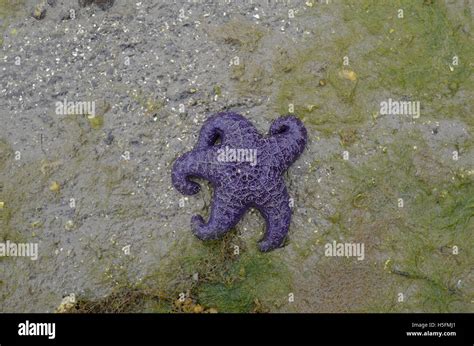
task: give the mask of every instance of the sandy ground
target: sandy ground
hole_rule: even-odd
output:
[[[288,245],[267,256],[292,275],[288,292],[264,292],[279,304],[267,306],[270,311],[326,312],[367,311],[430,311],[417,294],[423,279],[394,274],[388,263],[396,261],[398,250],[385,245],[401,242],[407,231],[390,229],[382,222],[390,217],[383,212],[350,206],[356,188],[350,174],[395,143],[404,143],[436,154],[441,165],[468,172],[473,169],[474,159],[471,130],[462,117],[437,115],[436,101],[423,103],[424,115],[418,120],[397,115],[371,116],[378,113],[379,101],[404,95],[381,83],[374,91],[365,86],[377,77],[357,75],[356,109],[363,119],[352,119],[356,106],[344,102],[345,85],[331,83],[331,66],[359,73],[355,66],[341,66],[343,55],[357,56],[376,47],[379,38],[366,31],[354,32],[342,3],[306,2],[219,2],[117,1],[105,11],[95,5],[83,7],[76,1],[61,0],[44,2],[28,1],[5,23],[0,53],[0,155],[1,199],[5,202],[2,239],[39,243],[39,259],[5,258],[0,260],[0,310],[4,312],[52,312],[64,296],[72,293],[90,299],[102,298],[124,281],[138,283],[173,257],[178,263],[191,247],[203,246],[190,234],[190,216],[207,213],[212,189],[184,199],[171,185],[170,168],[176,157],[193,147],[203,121],[216,111],[231,110],[247,116],[263,134],[267,132],[272,120],[286,111],[281,110],[283,86],[294,80],[294,71],[315,78],[308,96],[295,87],[294,103],[311,110],[303,118],[310,134],[307,150],[284,177],[295,204]],[[444,310],[472,311],[472,256],[460,258],[447,286],[459,283],[459,297]],[[241,220],[236,231],[248,249],[254,249],[265,224],[254,210]],[[334,240],[365,243],[365,259],[326,257],[323,245]],[[472,116],[472,75],[468,77],[449,100],[455,114],[466,112]],[[64,101],[95,102],[97,117],[93,120],[82,114],[58,114],[55,103]],[[424,155],[414,157],[415,167],[422,176],[447,176],[447,171],[422,159]],[[299,62],[297,53],[311,44],[321,48],[320,56]],[[448,12],[455,17],[473,10],[473,6],[459,1],[448,6]],[[349,36],[354,43],[342,51],[331,44]],[[38,20],[31,15],[38,3],[45,9],[44,18]],[[397,296],[402,291],[412,304],[398,308]],[[336,114],[320,122],[307,120],[315,114]],[[450,154],[461,146],[463,159],[454,162]],[[351,72],[342,72],[341,83],[353,83]],[[457,239],[439,243],[432,248],[457,245]],[[351,169],[340,157],[349,150]],[[397,134],[412,133],[412,143]],[[464,256],[472,243],[460,244]],[[262,280],[279,280],[262,272]],[[415,191],[403,191],[409,201]],[[122,250],[130,244],[129,256]],[[463,22],[468,31],[472,21]],[[434,93],[433,100],[444,97]],[[472,227],[469,214],[466,222]]]

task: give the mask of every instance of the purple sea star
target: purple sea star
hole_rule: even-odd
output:
[[[197,194],[200,189],[199,184],[189,179],[195,177],[210,181],[214,189],[213,203],[208,224],[198,215],[194,215],[191,220],[192,231],[201,240],[217,239],[237,224],[248,208],[253,207],[260,211],[266,222],[266,232],[264,238],[259,243],[260,250],[266,252],[282,246],[289,229],[291,214],[289,203],[289,197],[282,174],[298,157],[304,150],[307,140],[307,132],[302,122],[293,115],[278,118],[272,123],[268,136],[264,137],[259,133],[249,120],[238,114],[230,113],[219,113],[209,118],[202,126],[197,144],[193,150],[182,155],[176,160],[172,169],[172,183],[179,192],[188,195]]]

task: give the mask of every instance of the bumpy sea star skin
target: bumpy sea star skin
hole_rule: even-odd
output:
[[[193,216],[191,220],[192,231],[199,239],[206,240],[217,239],[237,224],[247,209],[254,207],[260,211],[266,222],[266,232],[264,238],[259,243],[260,250],[265,252],[281,247],[289,229],[291,214],[288,195],[282,174],[299,156],[304,150],[307,140],[307,131],[300,120],[291,115],[278,118],[272,123],[268,136],[262,136],[248,120],[239,114],[227,112],[214,115],[205,122],[200,132],[198,142],[193,150],[182,155],[175,161],[172,171],[172,182],[176,189],[187,196],[200,192],[200,185],[189,179],[196,177],[210,181],[214,189],[214,194],[210,217],[207,224],[200,215]],[[248,151],[240,151],[240,155],[234,155],[239,149]],[[230,153],[227,157],[223,156],[225,152]],[[253,152],[255,160],[251,160]]]

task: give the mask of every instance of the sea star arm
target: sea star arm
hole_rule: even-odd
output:
[[[263,239],[259,243],[259,247],[260,251],[265,252],[270,251],[283,245],[285,239],[289,229],[291,217],[291,210],[289,206],[289,196],[283,182],[282,182],[276,186],[275,190],[270,191],[270,197],[265,204],[257,207],[266,221],[266,232]]]
[[[211,147],[216,143],[217,139],[220,139],[222,146],[229,145],[238,147],[243,145],[245,141],[250,141],[251,143],[260,137],[256,129],[246,118],[236,113],[229,112],[227,113],[219,113],[209,118],[202,126],[196,147],[198,149],[203,149]]]
[[[212,147],[219,137],[222,141],[225,135],[225,130],[223,124],[216,119],[218,118],[214,118],[205,122],[201,129],[196,147],[198,149],[204,149]]]
[[[237,224],[244,213],[247,207],[238,204],[237,202],[231,200],[225,191],[217,189],[214,194],[210,217],[208,223],[205,223],[204,219],[199,215],[194,215],[191,220],[191,227],[194,234],[201,240],[211,240],[219,238]]]
[[[175,162],[172,169],[172,182],[175,188],[180,192],[187,195],[195,194],[199,192],[200,188],[199,184],[190,180],[190,178],[195,177],[201,178],[213,182],[215,182],[218,176],[218,167],[216,159],[217,155],[214,150],[193,150],[179,157]]]
[[[304,150],[307,140],[307,132],[302,122],[294,116],[290,116],[280,117],[273,122],[270,128],[269,135],[270,147],[272,148],[274,156],[278,161],[278,165],[281,171],[286,170],[298,157]]]

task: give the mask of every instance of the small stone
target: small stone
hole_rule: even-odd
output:
[[[357,78],[357,76],[355,72],[351,70],[343,70],[339,72],[339,76],[343,78],[351,81],[355,81]]]
[[[94,4],[101,9],[105,11],[112,7],[114,3],[114,0],[79,0],[79,6],[82,7],[91,6],[89,5]]]
[[[53,181],[50,186],[49,188],[51,192],[57,193],[60,191],[60,187],[61,188],[59,183],[55,181]]]
[[[111,145],[114,139],[114,135],[113,137],[112,131],[109,131],[106,138],[104,139],[104,143],[107,145]]]
[[[201,305],[198,304],[194,306],[193,312],[196,313],[202,313],[204,309],[203,308]]]
[[[104,117],[102,116],[94,115],[91,115],[87,116],[89,123],[92,129],[99,129],[103,126],[104,122]]]
[[[214,94],[218,96],[220,96],[222,93],[221,87],[218,85],[217,85],[213,87]]]
[[[29,225],[33,228],[37,228],[41,226],[41,221],[35,221],[33,222]]]
[[[5,202],[1,201],[0,202],[0,209],[3,209],[5,206]]]
[[[32,16],[36,19],[38,20],[42,20],[45,17],[46,13],[45,3],[42,0],[42,2],[35,6]]]
[[[74,228],[75,224],[72,220],[68,220],[65,225],[65,229],[68,230],[72,230]]]
[[[114,0],[95,0],[95,4],[101,9],[104,11],[105,11],[109,9],[113,6],[114,2]]]
[[[213,308],[211,308],[207,311],[210,313],[218,313],[217,309]]]
[[[68,312],[75,307],[76,303],[76,297],[74,293],[71,294],[63,298],[61,303],[59,306],[56,310],[57,313],[66,313]]]
[[[85,7],[90,5],[95,1],[93,0],[79,0],[78,3],[80,7]]]

